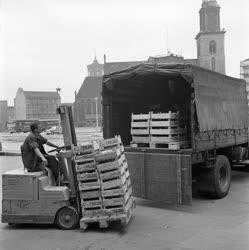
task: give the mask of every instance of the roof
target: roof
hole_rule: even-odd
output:
[[[135,66],[142,63],[145,63],[145,61],[128,61],[124,62],[109,62],[104,64],[104,74],[108,74],[118,71],[123,70],[130,67]]]
[[[26,98],[42,98],[46,99],[48,98],[52,98],[56,99],[59,98],[59,94],[55,91],[24,91],[24,94]]]
[[[101,97],[102,85],[102,76],[89,76],[85,78],[80,89],[79,90],[76,96],[76,99],[81,98],[88,98]]]

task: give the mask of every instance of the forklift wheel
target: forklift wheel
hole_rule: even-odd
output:
[[[64,207],[60,209],[57,213],[56,218],[56,225],[61,229],[66,230],[73,229],[78,225],[79,221],[79,216],[77,211],[74,207],[70,206],[68,207]]]

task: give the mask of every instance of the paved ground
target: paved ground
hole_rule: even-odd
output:
[[[2,144],[3,151],[14,152],[20,152],[20,147],[29,133],[15,133],[11,134],[7,132],[5,132],[0,133],[0,141]],[[94,140],[103,138],[102,137],[102,132],[100,132],[100,128],[75,128],[77,137],[77,142],[81,144],[90,140]],[[63,146],[63,136],[62,134],[58,135],[57,134],[53,135],[48,135],[44,132],[41,134],[46,137],[49,141],[58,145]],[[51,150],[51,147],[49,147],[45,145],[46,150]]]
[[[75,250],[107,250],[140,249],[157,250],[162,249],[167,250],[171,249],[178,250],[249,250],[249,172],[235,171],[233,174],[231,190],[228,196],[221,200],[194,199],[192,206],[173,207],[142,200],[137,200],[137,206],[134,217],[125,230],[120,230],[118,224],[112,225],[109,229],[101,230],[96,227],[90,227],[85,233],[79,229],[70,231],[61,231],[52,226],[22,226],[10,227],[5,224],[0,224],[0,249],[3,250],[29,250],[33,249],[46,250],[64,250],[68,249]],[[0,156],[0,172],[23,166],[19,157],[10,157]]]

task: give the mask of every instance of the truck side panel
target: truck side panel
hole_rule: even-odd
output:
[[[192,198],[192,187],[191,164],[191,155],[186,155],[175,153],[159,153],[139,150],[135,151],[133,149],[127,150],[126,148],[126,155],[131,176],[133,191],[135,196],[151,200],[158,201],[170,204],[191,204]]]

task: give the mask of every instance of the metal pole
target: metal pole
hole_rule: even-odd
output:
[[[96,115],[96,126],[98,129],[98,97],[95,97],[95,101]]]

